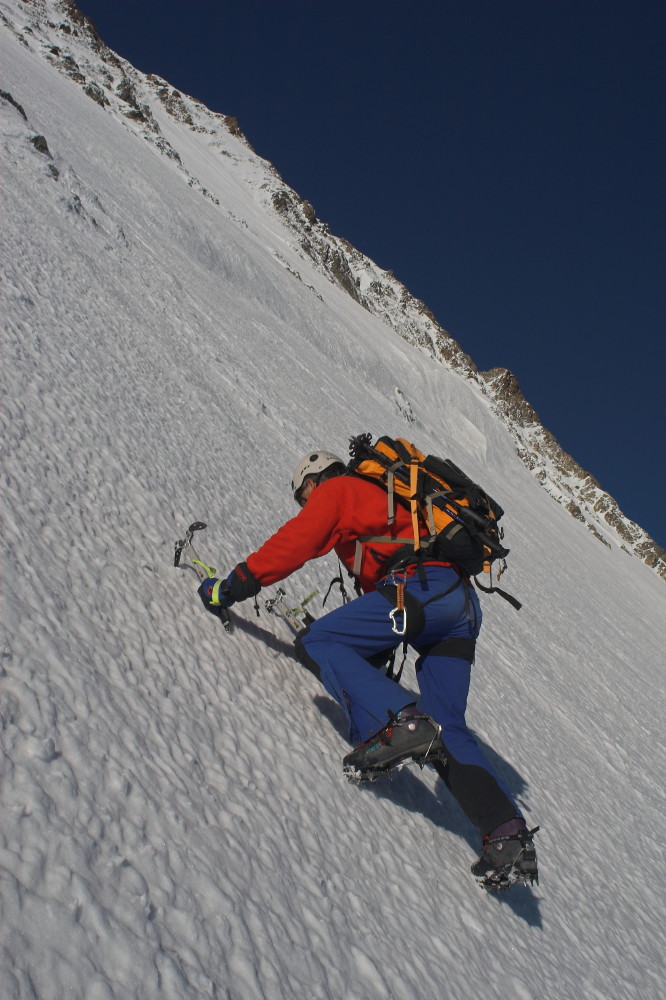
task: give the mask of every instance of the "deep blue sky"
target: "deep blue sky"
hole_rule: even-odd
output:
[[[501,365],[517,373],[524,394],[562,445],[661,545],[666,545],[664,415],[666,289],[666,4],[661,0],[344,0],[332,4],[310,0],[180,1],[172,0],[79,0],[107,44],[141,70],[156,73],[216,111],[236,116],[248,139],[332,229],[397,276],[432,311],[482,370]]]

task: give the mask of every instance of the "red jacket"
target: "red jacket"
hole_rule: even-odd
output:
[[[396,520],[390,531],[388,525],[388,500],[386,491],[377,485],[353,476],[340,476],[323,482],[314,489],[300,513],[286,523],[246,560],[249,570],[263,587],[282,580],[311,560],[334,550],[347,569],[353,569],[357,538],[364,536],[394,536],[413,540],[411,512],[396,503]],[[386,575],[385,562],[404,542],[392,544],[363,543],[363,557],[358,579],[364,592],[374,590],[376,583]]]

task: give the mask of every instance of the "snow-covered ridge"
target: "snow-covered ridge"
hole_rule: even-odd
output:
[[[214,202],[241,225],[247,225],[205,185],[188,171],[178,147],[184,129],[209,136],[209,144],[232,163],[243,163],[245,179],[250,178],[260,205],[273,207],[297,242],[291,248],[299,257],[307,257],[326,276],[410,343],[424,348],[432,356],[478,386],[513,434],[517,453],[545,490],[606,545],[614,543],[636,555],[666,580],[666,553],[641,527],[624,515],[613,497],[562,448],[553,435],[542,426],[533,408],[521,394],[516,377],[505,368],[482,373],[421,301],[417,300],[391,272],[385,271],[343,239],[332,234],[326,224],[317,218],[315,209],[284,183],[276,169],[253,152],[234,117],[214,113],[196,100],[175,90],[161,77],[141,73],[105,45],[91,20],[70,0],[22,0],[28,21],[19,24],[7,10],[2,15],[3,21],[27,45],[36,46],[45,58],[81,87],[90,98],[124,121],[128,128],[151,143],[164,155],[174,160],[189,185]],[[164,110],[177,128],[167,137],[161,120]],[[277,251],[273,253],[297,279],[301,273]]]
[[[639,557],[666,580],[666,552],[638,525],[623,514],[614,498],[561,447],[552,433],[544,428],[532,406],[524,399],[515,375],[505,368],[481,373],[470,357],[441,325],[423,302],[415,298],[391,272],[384,271],[345,240],[331,234],[326,224],[318,220],[313,207],[289,189],[284,188],[274,195],[274,203],[298,236],[303,249],[354,298],[408,341],[427,350],[433,357],[476,384],[491,401],[495,411],[512,433],[517,453],[546,491],[607,546],[613,541]]]

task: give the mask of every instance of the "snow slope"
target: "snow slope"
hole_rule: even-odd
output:
[[[517,456],[512,438],[478,385],[405,340],[351,298],[303,253],[281,215],[271,207],[271,171],[220,118],[199,107],[190,123],[151,99],[152,124],[141,108],[156,86],[118,60],[118,76],[134,82],[143,120],[128,116],[110,81],[106,106],[89,97],[62,61],[96,57],[86,33],[74,34],[71,4],[0,0],[3,154],[3,514],[4,518],[2,680],[2,998],[304,1000],[505,1000],[663,1000],[665,971],[663,664],[666,637],[664,581],[629,553],[603,546],[540,487]],[[202,556],[226,572],[295,511],[287,489],[292,467],[308,448],[322,445],[344,455],[350,433],[399,433],[462,464],[504,505],[511,556],[506,586],[525,602],[521,612],[487,598],[468,718],[535,824],[542,885],[491,898],[476,887],[467,871],[477,852],[476,835],[434,773],[402,771],[393,781],[357,789],[340,775],[346,746],[339,709],[292,657],[290,638],[277,620],[241,605],[230,637],[198,605],[193,572],[172,568],[173,542],[196,517],[210,525],[199,541]],[[325,589],[338,564],[325,560],[305,567],[286,584],[294,598]]]

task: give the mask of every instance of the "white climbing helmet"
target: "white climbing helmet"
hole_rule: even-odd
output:
[[[333,465],[340,464],[344,470],[345,464],[343,460],[334,454],[324,451],[316,451],[310,453],[299,462],[295,469],[292,477],[291,488],[294,495],[295,499],[306,478],[310,476],[317,477]]]

